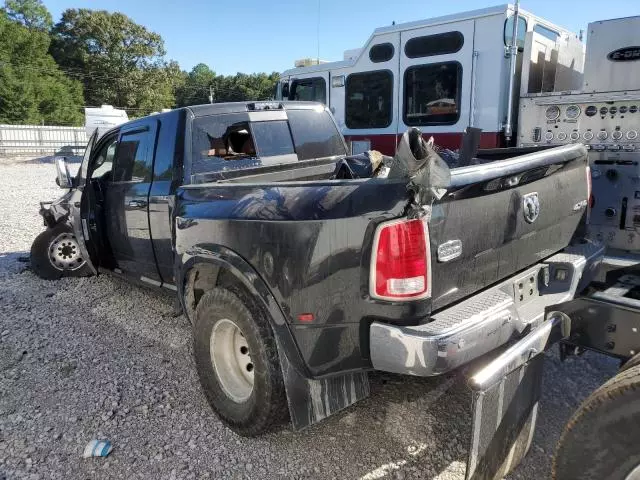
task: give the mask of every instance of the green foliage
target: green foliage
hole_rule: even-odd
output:
[[[115,106],[141,110],[145,112],[170,107],[175,103],[173,90],[180,82],[181,76],[178,72],[175,63],[166,63],[163,58],[165,53],[163,40],[159,35],[134,22],[123,13],[80,9],[69,9],[63,12],[62,19],[52,28],[52,44],[50,50],[56,61],[72,76],[83,81],[86,105],[110,104]]]
[[[10,19],[7,13],[0,11],[0,123],[37,123],[77,125],[82,123],[82,114],[81,107],[83,103],[81,84],[66,77],[60,70],[51,56],[47,53],[49,45],[49,35],[39,30],[32,30],[20,23]]]
[[[275,89],[279,76],[275,71],[269,75],[265,73],[247,74],[239,73],[233,76],[218,76],[206,64],[197,64],[186,77],[184,85],[176,91],[176,106],[182,106],[195,105],[209,102],[209,95],[211,90],[214,102],[240,101],[251,100],[266,100],[273,97]]]
[[[165,48],[161,36],[136,23],[122,13],[81,9],[68,9],[54,26],[50,14],[40,0],[5,0],[5,7],[0,10],[0,123],[37,123],[79,125],[83,124],[83,106],[98,106],[104,104],[127,109],[130,117],[137,117],[166,108],[208,103],[211,90],[214,102],[253,100],[271,99],[278,79],[278,73],[237,74],[232,76],[219,76],[206,64],[198,64],[188,73],[181,70],[177,62],[165,60]]]
[[[9,19],[21,24],[32,30],[48,31],[52,27],[53,23],[52,17],[50,13],[40,0],[6,0],[4,9]]]

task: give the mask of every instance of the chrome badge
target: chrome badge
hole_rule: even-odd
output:
[[[523,211],[524,217],[527,223],[531,223],[535,222],[539,215],[540,211],[540,205],[537,191],[523,196]]]
[[[437,257],[438,261],[443,262],[447,262],[452,260],[458,257],[462,254],[462,243],[460,240],[456,239],[444,243],[438,246],[437,253]]]

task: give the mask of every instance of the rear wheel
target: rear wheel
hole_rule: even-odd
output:
[[[558,445],[553,467],[554,478],[558,480],[572,479],[597,480],[640,480],[640,402],[640,366],[635,366],[620,373],[606,383],[585,400],[566,426]]]
[[[31,268],[39,277],[49,280],[59,279],[63,276],[85,276],[90,275],[91,271],[81,253],[78,242],[70,226],[62,223],[50,228],[38,235],[31,246],[30,261]]]
[[[243,303],[235,293],[221,288],[216,288],[202,295],[195,312],[194,335],[194,355],[199,378],[205,394],[214,411],[225,424],[237,433],[244,436],[257,436],[280,424],[287,418],[288,412],[284,387],[275,340],[268,321],[260,311]]]

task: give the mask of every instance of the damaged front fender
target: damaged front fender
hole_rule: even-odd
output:
[[[43,218],[45,226],[51,228],[60,223],[67,221],[69,218],[70,213],[69,202],[72,195],[72,190],[70,190],[59,198],[52,202],[40,202],[40,208],[39,213]]]

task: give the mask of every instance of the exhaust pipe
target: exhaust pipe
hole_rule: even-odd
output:
[[[517,43],[519,7],[519,0],[516,0],[514,10],[512,32],[512,41],[509,47],[510,60],[509,71],[508,103],[507,106],[507,118],[504,127],[504,134],[507,141],[509,143],[513,135],[513,113],[515,81],[515,77],[516,73],[518,48]]]

